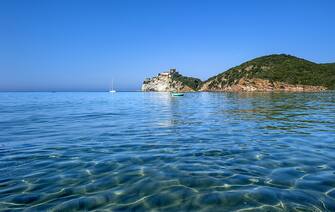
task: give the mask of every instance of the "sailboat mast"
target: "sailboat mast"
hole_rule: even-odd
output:
[[[114,79],[112,79],[112,87],[109,92],[113,92],[112,93],[116,92],[114,89]]]

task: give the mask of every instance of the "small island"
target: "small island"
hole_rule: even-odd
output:
[[[170,69],[169,71],[160,73],[155,77],[144,80],[142,87],[142,91],[146,92],[150,91],[165,92],[191,92],[195,91],[238,92],[267,91],[280,91],[303,92],[314,92],[335,89],[335,63],[323,64],[314,63],[310,61],[293,56],[284,54],[275,54],[257,58],[249,61],[223,72],[204,81],[197,78],[183,76],[174,69]]]

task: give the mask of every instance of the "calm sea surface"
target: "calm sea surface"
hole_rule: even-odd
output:
[[[261,93],[249,94],[219,93],[188,93],[183,97],[173,97],[165,93],[95,93],[0,93],[0,210],[57,211],[87,210],[140,211],[149,210],[184,211],[335,211],[335,93]]]

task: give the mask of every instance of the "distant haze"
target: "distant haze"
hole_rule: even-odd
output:
[[[203,80],[236,65],[259,56],[276,53],[286,53],[320,63],[335,62],[335,0],[282,0],[278,1],[260,0],[247,1],[243,0],[138,0],[90,0],[0,0],[0,91],[100,91],[110,89],[114,79],[114,90],[139,90],[144,78],[153,76],[159,72],[174,68],[184,75],[197,77]]]

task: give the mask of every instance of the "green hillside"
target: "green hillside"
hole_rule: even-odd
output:
[[[303,59],[288,55],[282,54],[278,55],[272,55],[260,57],[244,63],[209,79],[205,82],[209,82],[210,86],[214,88],[220,83],[223,85],[232,85],[238,80],[244,77],[247,78],[257,78],[283,82],[290,84],[298,84],[307,85],[324,86],[330,89],[335,89],[335,63],[327,64],[318,64]]]
[[[175,72],[172,76],[172,80],[175,81],[179,81],[183,83],[185,85],[193,89],[193,90],[197,90],[200,89],[201,85],[202,85],[202,81],[200,79],[191,77],[187,77],[182,75],[177,72]]]

